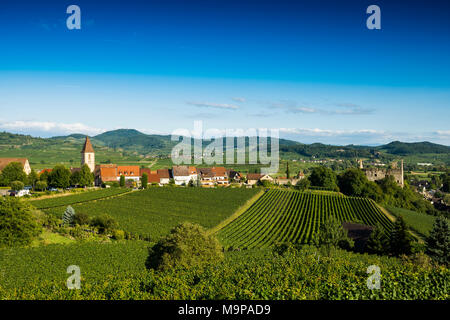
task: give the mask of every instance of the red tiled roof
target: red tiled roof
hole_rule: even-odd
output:
[[[158,174],[160,178],[170,178],[170,174],[168,169],[158,169],[157,171],[157,175]]]
[[[172,173],[174,177],[177,176],[189,176],[189,168],[186,166],[174,166],[172,169]]]
[[[52,172],[52,169],[44,169],[40,171],[39,174],[43,174],[45,172],[49,173]]]
[[[160,176],[157,174],[150,174],[148,177],[148,182],[151,183],[160,183]]]
[[[224,167],[212,167],[211,170],[215,177],[216,176],[225,176],[227,175],[226,170]]]
[[[117,169],[117,173],[120,177],[120,175],[124,175],[126,177],[136,177],[140,176],[140,170],[139,166],[118,166]]]

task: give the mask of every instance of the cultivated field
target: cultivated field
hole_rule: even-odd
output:
[[[39,200],[32,200],[31,203],[33,206],[39,209],[45,209],[63,206],[66,206],[84,202],[96,200],[119,195],[130,191],[129,189],[121,188],[109,188],[107,189],[95,190],[72,195],[56,196],[56,197]]]
[[[219,232],[219,236],[225,246],[230,246],[242,248],[264,248],[278,242],[293,241],[304,243],[310,243],[317,234],[320,224],[324,222],[328,215],[333,215],[341,221],[354,222],[361,222],[365,224],[375,226],[378,222],[384,229],[391,229],[392,223],[379,209],[373,201],[363,198],[346,197],[342,195],[329,193],[305,192],[278,190],[269,190],[244,213]]]
[[[76,212],[83,212],[91,216],[95,216],[106,213],[115,218],[119,224],[119,228],[131,233],[143,236],[152,240],[156,240],[178,224],[187,221],[199,224],[206,228],[211,228],[229,216],[254,195],[259,191],[255,189],[220,188],[216,189],[167,187],[152,187],[146,190],[133,192],[122,196],[101,200],[86,202],[72,205]],[[61,217],[65,209],[65,206],[49,208],[44,211]]]

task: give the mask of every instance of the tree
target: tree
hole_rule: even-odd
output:
[[[310,181],[312,186],[322,187],[331,190],[335,191],[339,191],[339,189],[337,185],[337,178],[335,173],[330,169],[324,166],[318,166],[313,169],[309,178]]]
[[[62,165],[58,165],[53,168],[53,169],[49,175],[49,185],[53,187],[60,188],[68,188],[70,185],[70,180],[71,174],[70,170],[66,168]]]
[[[147,173],[143,173],[142,176],[141,185],[142,183],[142,188],[145,189],[148,187],[148,175]]]
[[[296,189],[303,191],[309,188],[310,184],[310,183],[309,179],[305,178],[304,178],[300,180],[296,183]]]
[[[88,165],[86,164],[84,164],[79,172],[79,184],[81,187],[92,186],[92,185],[94,181],[94,177]]]
[[[442,175],[442,185],[443,185],[441,190],[448,193],[450,192],[450,175],[449,173],[445,173],[447,174]]]
[[[37,181],[35,187],[35,189],[39,191],[43,191],[47,189],[47,182],[45,181]]]
[[[46,171],[42,172],[39,176],[39,180],[42,181],[46,182],[48,185],[49,179],[49,172]]]
[[[75,210],[70,206],[68,206],[63,214],[62,219],[63,223],[67,225],[72,225],[74,222],[75,214]]]
[[[29,245],[33,239],[41,233],[42,229],[33,216],[32,213],[31,207],[28,203],[12,197],[8,197],[4,198],[0,198],[0,246]]]
[[[390,243],[390,251],[393,255],[398,256],[402,254],[406,254],[407,255],[411,254],[412,248],[412,240],[405,222],[401,215],[399,216],[394,224],[394,226],[391,234]]]
[[[76,186],[80,185],[81,173],[80,171],[76,171],[72,173],[70,177],[70,185],[75,186]]]
[[[0,184],[4,186],[9,186],[11,182],[16,181],[20,181],[24,183],[26,183],[27,179],[27,176],[23,169],[23,165],[19,162],[11,162],[1,171],[0,176]]]
[[[289,162],[287,162],[286,172],[286,176],[288,180],[290,177],[289,166]]]
[[[340,191],[346,195],[353,196],[363,196],[364,189],[368,181],[367,177],[362,170],[355,168],[349,168],[338,177]]]
[[[121,187],[125,187],[125,176],[123,175],[120,176],[119,185]]]
[[[318,242],[319,246],[324,247],[327,251],[329,255],[331,250],[338,247],[342,247],[347,246],[346,243],[351,243],[350,239],[348,238],[346,230],[343,228],[341,223],[333,216],[329,216],[325,222],[319,227]],[[352,246],[351,244],[348,246]]]
[[[163,270],[167,270],[175,268],[188,268],[196,266],[204,266],[212,262],[216,262],[222,260],[224,256],[221,245],[214,235],[210,234],[201,226],[185,222],[172,229],[170,234],[158,241],[156,245],[149,249],[149,255],[146,264],[148,268]]]
[[[10,183],[11,187],[11,190],[16,191],[22,190],[24,187],[24,183],[20,181],[14,181]]]
[[[28,176],[28,182],[33,188],[34,189],[36,185],[36,184],[39,180],[39,177],[36,171],[32,170]]]
[[[435,220],[433,227],[426,241],[426,253],[434,260],[440,264],[448,265],[450,262],[450,234],[448,220],[442,216],[438,216]]]
[[[386,237],[381,226],[377,225],[373,231],[371,233],[366,243],[366,248],[365,248],[368,253],[374,254],[381,255],[387,251],[389,245]]]

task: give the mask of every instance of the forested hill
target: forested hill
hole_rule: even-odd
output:
[[[303,157],[327,158],[338,158],[375,157],[381,155],[404,156],[410,156],[428,154],[450,155],[450,147],[442,145],[426,142],[407,143],[395,141],[388,144],[374,147],[353,145],[341,146],[328,145],[319,143],[305,144],[290,140],[281,139],[279,140],[281,154],[296,154]],[[169,155],[172,148],[177,142],[171,141],[171,135],[148,135],[133,129],[119,129],[110,131],[91,137],[91,140],[94,146],[110,148],[114,150],[120,149],[126,151],[133,152],[137,152],[141,154],[152,154]],[[6,132],[0,132],[0,149],[40,149],[49,146],[56,148],[60,145],[62,149],[69,144],[76,145],[84,143],[85,135],[81,134],[73,134],[66,136],[60,136],[49,138],[38,138],[27,135],[14,134]]]

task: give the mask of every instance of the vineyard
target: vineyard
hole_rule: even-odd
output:
[[[420,299],[448,299],[447,283],[450,279],[450,274],[447,268],[424,268],[397,258],[382,256],[357,254],[340,250],[329,256],[322,256],[315,247],[303,246],[300,251],[287,252],[282,255],[275,254],[268,250],[248,250],[237,252],[227,252],[225,260],[218,263],[213,262],[205,268],[171,269],[164,272],[157,272],[145,269],[145,261],[147,254],[146,243],[128,241],[114,244],[89,243],[74,245],[51,245],[43,247],[6,250],[0,249],[0,261],[7,261],[0,265],[0,300],[7,299],[88,299],[129,300],[147,299],[152,300],[167,299],[262,300],[271,299],[278,300],[305,299],[309,300],[360,299]],[[67,266],[75,264],[81,268],[81,290],[67,290],[66,280],[69,276],[66,271]],[[366,271],[369,265],[378,265],[382,271],[381,278],[381,290],[370,290],[367,286],[368,275]]]
[[[31,204],[35,207],[39,209],[44,209],[57,207],[62,206],[66,206],[89,201],[97,200],[125,193],[130,191],[128,189],[120,188],[108,188],[94,191],[90,191],[66,196],[62,196],[51,198],[31,201]]]
[[[339,194],[335,195],[274,189],[267,192],[245,212],[235,220],[222,229],[219,233],[219,237],[224,245],[242,248],[264,248],[278,242],[289,242],[311,243],[317,235],[320,226],[330,214],[334,216],[340,221],[358,222],[374,226],[379,223],[383,228],[388,230],[392,227],[392,223],[380,210],[372,200],[364,198],[347,197]]]
[[[72,205],[76,212],[82,212],[92,217],[102,214],[110,214],[119,224],[119,228],[136,235],[146,237],[152,240],[156,240],[178,224],[187,221],[199,224],[206,228],[213,227],[232,214],[258,191],[254,189],[216,189],[164,187],[166,188],[152,187],[147,190],[132,192],[119,197],[113,197],[101,200],[81,203]],[[61,217],[66,207],[62,206],[43,210],[47,213]]]

